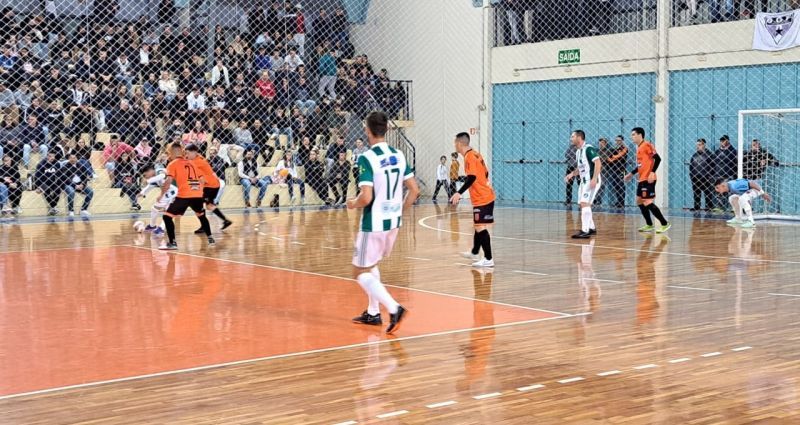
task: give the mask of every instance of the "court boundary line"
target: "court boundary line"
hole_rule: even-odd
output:
[[[112,248],[127,247],[131,247],[131,245],[123,244],[113,244],[111,245],[83,246],[73,247],[59,247],[45,248],[33,250],[22,250],[4,251],[0,251],[0,255],[8,254],[31,253],[53,251],[67,251],[71,250],[94,249]]]
[[[167,371],[132,376],[57,387],[0,396],[0,401],[4,401],[24,397],[42,395],[58,392],[80,389],[112,384],[181,374],[186,373],[204,371],[229,367],[253,364],[267,361],[304,356],[314,354],[333,352],[403,341],[413,340],[431,337],[443,336],[475,331],[502,328],[590,315],[592,313],[577,313],[568,315],[550,317],[498,324],[487,325],[478,327],[458,329],[397,338],[388,338],[380,340],[312,350],[246,359]]]
[[[663,255],[669,255],[685,257],[692,257],[708,259],[714,259],[737,260],[746,262],[761,263],[779,264],[800,265],[800,261],[779,260],[757,259],[738,257],[718,256],[665,251],[644,250],[635,248],[629,248],[594,245],[594,248],[631,252],[654,253],[659,253]],[[457,211],[431,215],[418,219],[417,224],[426,229],[434,231],[467,236],[471,236],[473,233],[458,232],[447,229],[435,227],[426,224],[427,220],[435,218],[461,214],[472,214],[468,211]],[[496,239],[555,245],[580,247],[585,246],[585,244],[537,239],[529,239],[504,236],[500,236],[493,234],[491,238]],[[527,209],[516,207],[503,207],[495,209]]]
[[[329,278],[346,281],[354,283],[358,283],[355,279],[315,272],[306,271],[276,266],[252,263],[241,261],[176,251],[170,251],[165,254],[185,256],[195,258],[225,262],[239,265],[256,267],[303,274],[308,275]],[[456,298],[469,301],[477,301],[502,306],[546,313],[570,317],[575,316],[573,314],[538,308],[522,306],[490,300],[483,300],[475,298],[417,288],[406,287],[384,283],[384,286],[393,288],[400,289],[447,297]],[[123,247],[160,252],[165,252],[151,247],[128,245],[120,245]]]

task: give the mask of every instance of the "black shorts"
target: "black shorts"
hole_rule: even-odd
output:
[[[204,212],[204,202],[203,198],[182,198],[178,197],[170,204],[166,211],[167,214],[171,216],[183,216],[187,209],[191,208],[197,215],[202,215]]]
[[[215,188],[211,188],[205,187],[203,189],[203,199],[206,204],[214,204],[214,202],[218,194],[220,189],[219,187]]]
[[[644,199],[654,199],[656,196],[655,190],[656,182],[650,183],[647,181],[640,181],[637,186],[637,197]]]
[[[473,206],[473,218],[475,224],[490,224],[494,223],[494,202],[481,206]]]

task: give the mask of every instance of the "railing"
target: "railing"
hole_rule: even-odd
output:
[[[754,19],[757,12],[782,12],[794,9],[800,8],[800,3],[796,0],[673,0],[672,26],[681,26]]]

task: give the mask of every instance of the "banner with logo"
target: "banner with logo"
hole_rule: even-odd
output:
[[[755,21],[755,25],[753,41],[753,50],[776,51],[792,48],[800,45],[800,10],[796,10],[780,13],[757,13]]]

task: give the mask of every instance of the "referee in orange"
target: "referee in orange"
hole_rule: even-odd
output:
[[[494,267],[489,230],[489,226],[494,223],[494,208],[495,194],[489,181],[489,172],[482,155],[470,147],[470,137],[467,132],[457,134],[454,143],[455,151],[464,156],[466,177],[463,186],[451,198],[451,203],[456,206],[461,199],[464,192],[469,191],[473,209],[474,232],[473,241],[473,247],[471,251],[463,253],[462,256],[474,261],[471,266],[481,268],[490,268]],[[479,253],[482,248],[485,257],[480,258]]]
[[[183,215],[189,207],[194,211],[200,222],[202,228],[207,236],[209,245],[214,245],[215,241],[211,235],[210,223],[205,215],[203,191],[205,180],[197,168],[195,162],[186,158],[180,143],[176,141],[170,147],[173,160],[166,169],[167,176],[162,189],[162,197],[168,190],[174,180],[178,186],[178,195],[165,212],[163,219],[168,239],[167,243],[158,248],[162,250],[177,250],[177,244],[175,238],[175,230],[174,217]],[[191,152],[198,152],[198,147],[191,144],[184,149]]]

